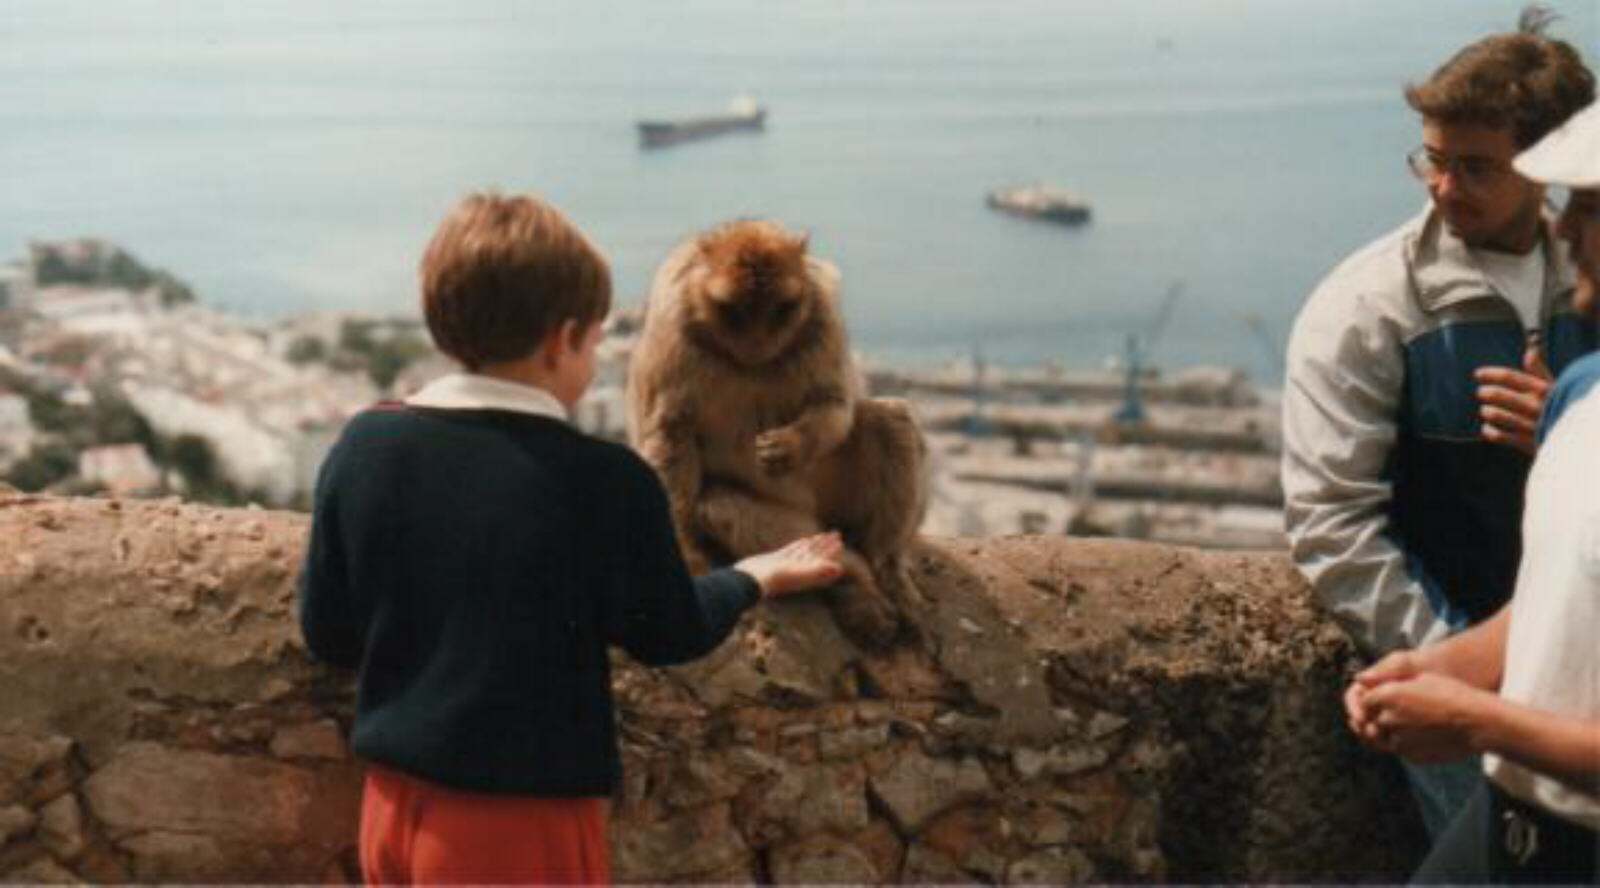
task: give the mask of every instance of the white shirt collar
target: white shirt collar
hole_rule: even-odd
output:
[[[435,379],[404,400],[408,405],[431,408],[456,410],[495,409],[550,417],[566,421],[568,417],[566,409],[556,397],[546,390],[538,387],[470,373],[453,373]]]

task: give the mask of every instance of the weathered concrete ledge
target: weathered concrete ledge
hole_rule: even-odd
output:
[[[1400,881],[1416,861],[1420,843],[1402,781],[1391,763],[1361,751],[1345,732],[1337,698],[1355,657],[1338,631],[1311,609],[1305,588],[1280,554],[1215,553],[1114,541],[1022,537],[981,541],[927,540],[917,550],[913,574],[928,599],[916,609],[922,640],[876,656],[851,648],[818,601],[788,601],[756,610],[718,655],[686,669],[648,670],[622,663],[616,679],[628,777],[614,809],[616,865],[622,880],[770,882]],[[342,747],[349,716],[349,678],[309,662],[296,634],[292,605],[306,516],[181,504],[11,496],[0,504],[0,881],[350,881],[361,768]]]

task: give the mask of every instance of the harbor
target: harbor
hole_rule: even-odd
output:
[[[1054,366],[1004,369],[959,360],[947,366],[919,371],[875,367],[866,373],[872,393],[909,399],[925,429],[932,467],[932,498],[925,533],[962,536],[1044,533],[1135,538],[1215,548],[1265,549],[1283,546],[1277,394],[1255,386],[1241,370],[1195,366],[1167,374],[1153,368],[1066,369]]]
[[[928,443],[930,499],[923,532],[935,536],[980,537],[1038,533],[1120,537],[1224,549],[1277,549],[1283,546],[1279,468],[1278,393],[1256,385],[1242,369],[1196,365],[1168,372],[1139,360],[1142,345],[1128,364],[1122,357],[1102,367],[994,366],[970,357],[927,368],[861,362],[865,387],[871,396],[903,398],[910,403]],[[625,442],[624,382],[640,317],[636,310],[621,310],[609,320],[594,384],[577,409],[577,421],[592,433]],[[1154,325],[1158,329],[1178,296],[1174,287]],[[1150,330],[1139,341],[1152,342],[1160,329]]]

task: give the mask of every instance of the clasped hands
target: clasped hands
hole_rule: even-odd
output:
[[[1414,651],[1400,651],[1389,655],[1357,675],[1343,696],[1348,724],[1352,732],[1366,744],[1382,752],[1400,755],[1417,763],[1430,764],[1461,758],[1477,753],[1475,713],[1493,694],[1441,673],[1426,671]]]

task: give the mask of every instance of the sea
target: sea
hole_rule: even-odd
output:
[[[1266,386],[1280,380],[1284,338],[1309,288],[1346,254],[1418,211],[1426,198],[1402,162],[1421,134],[1400,93],[1474,39],[1514,26],[1520,4],[1487,0],[399,0],[0,0],[0,262],[22,257],[30,240],[104,237],[190,283],[203,302],[261,320],[309,310],[416,314],[416,261],[435,223],[464,193],[485,189],[539,194],[561,208],[613,261],[617,304],[639,305],[655,266],[679,240],[731,218],[765,217],[810,234],[812,250],[843,269],[845,316],[858,350],[873,361],[925,367],[972,356],[997,365],[1100,366],[1134,347],[1148,366],[1238,366]],[[767,129],[654,151],[639,147],[635,121],[716,114],[745,93],[769,109]],[[1092,223],[1071,228],[1001,215],[984,206],[988,190],[1033,182],[1054,183],[1093,204]],[[1600,60],[1600,1],[1564,0],[1550,32]]]

